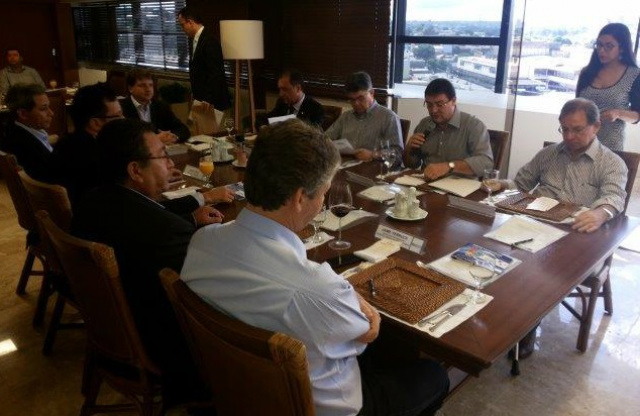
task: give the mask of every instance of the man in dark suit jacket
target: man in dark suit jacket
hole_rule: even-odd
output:
[[[212,207],[204,206],[197,209],[191,218],[194,198],[184,198],[166,207],[157,202],[161,197],[161,193],[167,189],[173,163],[166,153],[165,146],[159,139],[149,124],[138,120],[127,119],[110,122],[97,136],[98,162],[105,185],[88,193],[77,206],[72,223],[72,232],[79,237],[109,245],[114,249],[125,294],[145,348],[153,360],[162,369],[164,402],[172,403],[198,398],[198,379],[185,342],[170,304],[160,283],[158,272],[166,266],[180,271],[192,235],[198,225],[222,222],[222,215]]]
[[[190,132],[187,126],[178,119],[173,112],[168,104],[160,100],[154,100],[154,84],[152,76],[150,72],[142,69],[136,69],[127,74],[127,85],[130,96],[119,101],[125,118],[136,118],[151,123],[156,129],[160,139],[166,144],[176,143],[176,141],[185,142],[190,136]]]
[[[46,131],[52,122],[53,112],[49,106],[49,100],[43,87],[36,84],[16,84],[8,90],[5,101],[10,110],[13,123],[8,124],[6,136],[0,144],[3,150],[16,156],[18,162],[29,176],[37,180],[45,182],[53,182],[55,178],[55,173],[51,157],[53,148],[48,141],[48,135]]]
[[[122,110],[115,93],[105,82],[82,87],[77,91],[69,111],[75,127],[74,132],[62,138],[57,144],[53,153],[53,160],[57,176],[55,181],[66,188],[71,202],[73,206],[89,190],[97,186],[100,173],[97,161],[98,156],[96,142],[96,137],[103,127],[111,121],[123,118]]]
[[[300,73],[296,71],[284,71],[280,76],[278,80],[279,98],[274,109],[266,115],[269,118],[294,114],[300,119],[315,126],[320,126],[324,117],[324,109],[322,105],[311,97],[305,94],[303,90],[304,79]]]
[[[214,106],[218,111],[223,111],[231,106],[231,101],[226,82],[222,50],[219,42],[213,36],[210,30],[204,27],[202,20],[194,10],[188,6],[179,11],[178,20],[183,30],[191,40],[190,45],[191,51],[189,69],[193,99],[201,101]]]

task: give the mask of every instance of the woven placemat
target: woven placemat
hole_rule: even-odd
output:
[[[361,296],[373,305],[389,314],[413,325],[465,290],[465,285],[433,270],[421,268],[413,263],[400,259],[389,258],[370,267],[352,276],[348,279]],[[373,281],[376,295],[372,295],[370,281]]]
[[[501,201],[496,203],[495,205],[506,210],[526,214],[535,217],[545,219],[552,221],[560,222],[569,217],[580,209],[579,205],[567,202],[560,201],[559,204],[547,211],[530,210],[526,208],[527,205],[535,200],[537,197],[526,193],[518,193]]]

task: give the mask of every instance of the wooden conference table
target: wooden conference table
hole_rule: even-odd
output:
[[[604,260],[614,251],[621,242],[640,222],[638,218],[621,216],[611,221],[592,234],[584,234],[573,232],[535,254],[516,249],[482,236],[508,219],[511,215],[499,213],[493,219],[447,206],[448,196],[429,192],[420,197],[422,207],[430,213],[426,219],[414,222],[397,221],[384,215],[387,205],[355,196],[365,187],[351,182],[355,206],[381,215],[342,231],[343,238],[353,244],[344,254],[368,247],[376,241],[374,234],[378,225],[383,224],[404,232],[426,239],[426,254],[420,255],[404,249],[393,255],[411,261],[420,260],[427,263],[446,255],[470,241],[520,259],[523,263],[482,290],[494,299],[478,313],[438,339],[392,319],[383,318],[383,330],[390,330],[401,336],[404,342],[471,375],[477,375],[503,356],[548,313],[557,305]],[[212,182],[217,185],[243,180],[244,170],[234,168],[229,164],[216,164]],[[319,262],[335,256],[336,252],[324,244],[308,252],[308,258]],[[348,169],[364,176],[372,177],[380,171],[379,162],[370,162]],[[236,203],[219,206],[228,220],[236,217],[243,204]],[[478,200],[487,195],[478,191],[469,197]],[[343,179],[344,171],[340,171],[335,179]],[[568,344],[566,348],[573,348],[574,344]],[[577,332],[578,328],[566,329]]]

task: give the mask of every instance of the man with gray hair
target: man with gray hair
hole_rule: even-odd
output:
[[[193,235],[180,276],[192,289],[216,308],[250,325],[286,334],[300,340],[306,347],[316,415],[347,415],[400,414],[407,415],[430,414],[438,409],[448,390],[448,377],[438,363],[430,360],[413,360],[407,363],[380,368],[368,354],[358,357],[378,336],[380,316],[376,309],[359,295],[350,283],[334,272],[327,262],[320,264],[308,259],[303,243],[297,235],[320,211],[340,161],[337,149],[321,132],[298,119],[293,119],[261,129],[245,173],[245,192],[248,203],[234,222],[218,226],[207,226]]]
[[[29,176],[42,182],[52,182],[55,176],[52,158],[52,146],[48,140],[48,134],[46,130],[50,127],[53,115],[44,87],[37,84],[16,84],[11,87],[7,93],[5,101],[11,112],[13,123],[8,125],[6,137],[0,145],[2,150],[14,154],[18,162]]]
[[[360,160],[372,160],[375,150],[381,140],[388,140],[391,146],[397,150],[400,157],[404,146],[399,118],[392,110],[380,105],[375,101],[371,78],[368,73],[361,71],[350,74],[345,84],[346,95],[353,109],[343,113],[327,130],[326,134],[333,140],[346,139],[354,150],[354,156]]]
[[[612,219],[624,210],[626,193],[627,169],[623,159],[597,141],[597,133],[601,125],[597,106],[592,101],[577,97],[564,104],[559,117],[560,125],[558,130],[563,136],[563,142],[545,147],[528,163],[519,170],[512,185],[525,192],[533,191],[537,195],[572,202],[590,208],[576,217],[572,228],[580,232],[593,232],[608,220]]]

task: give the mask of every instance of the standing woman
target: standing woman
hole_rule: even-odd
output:
[[[600,110],[602,126],[597,136],[603,144],[614,151],[619,151],[623,150],[625,134],[625,121],[636,125],[640,120],[640,70],[635,62],[632,50],[630,32],[626,25],[619,23],[610,23],[603,27],[599,34],[589,63],[581,72],[577,83],[576,96],[586,98],[594,101]]]

